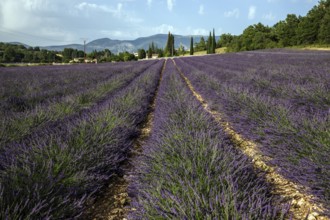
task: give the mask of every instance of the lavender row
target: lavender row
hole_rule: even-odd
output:
[[[244,81],[244,78],[253,78],[256,73],[252,73],[247,70],[241,73],[242,77],[238,77],[230,81],[226,75],[222,75],[221,70],[221,63],[217,64],[219,71],[215,73],[208,65],[203,69],[187,59],[178,59],[177,63],[182,71],[186,74],[196,89],[208,102],[213,109],[222,112],[226,120],[230,122],[235,130],[241,133],[247,138],[255,141],[259,146],[263,154],[271,158],[269,164],[278,168],[278,172],[287,178],[302,185],[306,186],[310,193],[314,194],[317,200],[325,205],[325,206],[330,217],[330,190],[329,186],[330,178],[330,163],[328,159],[330,142],[330,134],[329,130],[330,124],[330,105],[325,100],[319,105],[312,104],[314,109],[310,111],[303,109],[297,110],[294,106],[296,104],[289,99],[284,102],[278,98],[268,96],[268,94],[261,91]],[[308,83],[318,83],[322,80],[325,82],[329,81],[330,74],[324,73],[329,70],[326,62],[317,64],[325,69],[315,74],[308,74],[311,79]],[[287,77],[298,86],[304,87],[306,84],[298,84],[299,80],[296,80],[291,68],[295,64],[292,60],[286,65],[283,63],[275,68],[287,68],[288,75],[278,73],[277,78]],[[329,88],[324,84],[322,96],[320,94],[320,99],[327,100],[326,92]],[[300,59],[308,59],[308,55],[316,57],[315,53],[307,53]],[[239,65],[239,61],[243,54],[237,54],[236,63],[235,65]],[[259,53],[254,54],[255,62],[259,61]],[[327,61],[322,53],[319,60]],[[302,99],[297,100],[306,105],[306,100]],[[297,78],[304,74],[295,72]],[[259,67],[258,63],[254,63],[257,69]],[[284,79],[282,87],[286,87]],[[289,54],[288,60],[293,59]],[[272,57],[262,53],[263,56]],[[308,66],[305,69],[314,68]],[[312,60],[317,58],[311,57]]]
[[[205,112],[202,106],[194,97],[180,77],[172,61],[168,60],[166,66],[157,99],[154,120],[151,137],[143,148],[142,156],[136,160],[134,177],[129,189],[133,201],[131,205],[134,211],[131,212],[129,218],[134,219],[281,219],[288,215],[286,205],[280,205],[280,198],[271,194],[272,187],[265,181],[262,174],[254,169],[250,160],[231,145],[228,138],[209,114]]]
[[[27,146],[35,140],[43,139],[48,140],[53,133],[59,136],[66,136],[67,125],[74,125],[81,120],[81,118],[89,117],[93,112],[97,112],[104,111],[104,109],[108,109],[108,103],[112,102],[112,100],[117,98],[133,84],[133,85],[145,74],[149,73],[157,72],[161,65],[159,62],[154,65],[144,72],[139,74],[140,75],[128,81],[121,87],[115,90],[110,94],[108,96],[104,97],[89,108],[85,108],[80,111],[68,115],[63,118],[56,120],[47,122],[41,126],[37,127],[36,129],[32,129],[28,134],[21,138],[17,140],[13,141],[1,146],[0,151],[0,167],[2,169],[1,162],[7,163],[5,159],[8,155],[1,153],[7,150],[7,152],[14,151],[19,148],[17,145],[22,145]]]
[[[48,66],[26,67],[24,68],[18,67],[2,69],[0,74],[1,84],[1,99],[15,95],[18,97],[31,96],[40,96],[40,92],[44,94],[50,93],[54,93],[61,90],[66,90],[67,88],[74,87],[78,84],[86,84],[90,82],[87,80],[81,80],[89,78],[93,80],[101,80],[114,72],[120,72],[121,70],[132,66],[132,64],[126,65],[120,64],[121,69],[117,69],[117,65],[109,64],[103,64],[99,65],[77,65],[55,66]],[[54,85],[58,85],[62,85],[62,88],[56,87],[54,89]]]
[[[51,122],[60,120],[72,114],[94,107],[105,98],[115,94],[116,91],[125,86],[140,74],[141,74],[140,70],[145,71],[146,64],[140,63],[134,71],[124,74],[124,73],[116,75],[107,82],[101,84],[95,88],[81,93],[74,94],[65,96],[62,100],[55,101],[50,103],[38,106],[31,111],[16,114],[8,115],[1,121],[0,128],[0,142],[1,146],[10,142],[18,140]],[[154,63],[148,63],[149,65]],[[147,66],[148,69],[151,66]]]
[[[139,132],[138,127],[147,115],[149,103],[154,95],[159,79],[163,61],[159,61],[156,65],[148,69],[127,87],[109,99],[105,100],[96,107],[73,118],[67,119],[52,128],[48,128],[42,133],[36,134],[23,142],[7,148],[1,153],[0,172],[0,219],[72,219],[81,216],[87,202],[92,202],[95,198],[95,193],[101,190],[105,183],[109,183],[114,175],[121,172],[120,165],[126,158],[132,147],[132,142]]]
[[[145,62],[137,67],[133,63],[123,64],[118,64],[84,65],[79,65],[58,67],[50,66],[2,69],[0,73],[0,112],[21,112],[35,108],[36,105],[51,101],[56,101],[66,95],[75,93],[81,90],[91,89],[96,85],[102,82],[107,81],[114,75],[122,73],[134,71],[139,67],[141,72],[149,64]]]
[[[198,59],[194,58],[185,59],[186,62],[203,71],[207,65],[208,76],[209,75],[217,79],[216,81],[221,82],[222,86],[232,87],[234,85],[242,90],[246,90],[252,93],[261,94],[270,98],[283,105],[288,105],[296,111],[307,114],[315,114],[324,115],[328,112],[330,103],[330,79],[329,74],[330,66],[328,63],[329,56],[321,55],[318,57],[312,54],[306,53],[291,54],[275,53],[259,53],[255,54],[233,54],[221,56],[212,56]]]

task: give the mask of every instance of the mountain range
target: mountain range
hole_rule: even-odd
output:
[[[160,48],[164,48],[166,45],[168,34],[158,34],[146,37],[141,37],[134,40],[114,40],[107,38],[103,38],[95,40],[89,42],[85,45],[87,53],[91,52],[95,50],[100,51],[105,49],[109,49],[113,53],[117,53],[126,51],[129,52],[137,52],[138,49],[148,49],[150,44],[153,42],[156,47]],[[68,45],[49,46],[39,47],[48,50],[61,51],[65,48],[71,48],[80,50],[84,50],[84,44],[70,44]],[[190,40],[191,36],[174,35],[175,39],[175,47],[177,48],[182,44],[186,50],[190,48]],[[194,43],[199,42],[202,36],[193,35]],[[203,36],[206,41],[209,36]],[[216,40],[220,39],[216,36]]]

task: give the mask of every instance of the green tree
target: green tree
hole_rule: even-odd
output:
[[[155,53],[156,52],[156,48],[154,42],[152,42],[151,47],[152,53]]]
[[[194,53],[193,39],[192,35],[191,37],[190,44],[190,55],[193,55]]]
[[[323,19],[321,20],[319,33],[318,36],[319,42],[325,44],[330,44],[330,6],[327,6]]]
[[[321,20],[322,21],[325,14],[325,8],[324,1],[321,1],[319,5],[315,6],[308,12],[306,16],[302,18],[298,28],[297,31],[298,40],[298,44],[304,44],[302,45],[312,44],[316,43],[318,40],[318,36],[321,24]]]
[[[149,60],[151,57],[152,59],[152,54],[153,52],[150,44],[149,47],[149,48],[147,52]]]
[[[12,46],[7,46],[5,50],[4,51],[3,58],[3,62],[15,62],[16,51],[15,50]]]
[[[47,51],[47,62],[50,63],[55,62],[56,57],[56,53],[52,51]]]
[[[234,38],[234,36],[228,33],[229,34],[222,34],[219,39],[217,43],[217,47],[228,47],[232,42]]]
[[[174,39],[174,35],[172,35],[169,31],[168,36],[168,37],[165,49],[165,56],[173,56],[175,54]]]
[[[158,48],[156,52],[157,52],[159,58],[160,57],[164,57],[164,53],[163,49],[159,48]]]
[[[142,59],[146,58],[146,51],[143,49],[139,49],[138,52],[138,59]]]
[[[241,45],[240,43],[241,48],[238,50],[254,50],[268,48],[269,45],[272,45],[271,34],[271,28],[260,23],[253,25],[251,25],[243,31],[243,33],[240,37]]]
[[[178,49],[178,55],[184,55],[185,53],[185,49],[183,45],[181,43],[180,46]]]
[[[72,51],[71,57],[73,58],[77,58],[78,56],[78,50],[76,49]]]
[[[23,62],[28,63],[33,61],[33,50],[32,52],[28,50],[27,50],[24,55],[24,57],[22,61]]]
[[[171,43],[171,47],[172,49],[171,48],[172,56],[176,55],[175,54],[175,42],[174,35],[172,35],[171,38],[172,38]]]
[[[43,63],[48,63],[48,51],[43,49],[39,52],[39,54],[40,62]]]
[[[75,49],[69,48],[64,48],[63,53],[62,51],[63,58],[63,62],[64,62],[68,63],[72,58],[72,54],[74,50]]]
[[[171,41],[171,34],[172,33],[168,32],[167,43],[166,41],[165,52],[165,56],[169,56],[171,48],[170,49]]]
[[[33,55],[33,59],[32,62],[35,63],[40,63],[40,59],[38,51],[34,51]]]
[[[216,43],[215,30],[213,29],[212,44],[212,53],[215,53],[216,47]]]
[[[78,50],[77,55],[78,58],[84,58],[85,56],[85,54],[83,50]],[[111,51],[107,49],[105,49],[105,51],[109,51],[108,55],[111,56]]]
[[[125,61],[131,61],[136,60],[136,57],[134,56],[135,55],[128,52],[124,51],[126,52],[122,53],[123,55],[123,61],[127,62]]]
[[[206,43],[204,38],[203,35],[200,39],[200,42],[198,43],[196,43],[195,47],[196,51],[201,51],[206,50]]]
[[[211,54],[213,49],[212,50],[213,40],[211,35],[211,31],[209,34],[209,36],[207,42],[207,54]]]
[[[323,43],[328,44],[330,41],[330,11],[330,0],[320,0],[319,4],[315,6],[303,17],[298,17],[293,14],[289,14],[284,21],[280,21],[270,28],[259,23],[246,28],[241,35],[232,37],[222,34],[218,43],[221,46],[227,46],[227,51],[234,51],[251,50],[267,48],[281,47],[286,46],[305,45],[319,43]]]
[[[275,41],[277,41],[278,45],[278,46],[283,47],[296,45],[297,43],[297,32],[300,21],[300,17],[299,19],[295,14],[288,14],[286,20],[282,21],[280,21],[273,26],[273,30],[272,31],[276,37]]]

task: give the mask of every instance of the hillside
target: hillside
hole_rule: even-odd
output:
[[[94,40],[86,44],[86,52],[91,52],[95,50],[100,51],[108,48],[111,52],[116,53],[126,51],[131,52],[135,52],[139,49],[144,48],[142,49],[147,49],[152,42],[158,47],[163,48],[165,47],[167,40],[167,34],[158,34],[146,37],[141,37],[134,40],[115,40],[107,38],[103,38]],[[72,44],[68,45],[48,46],[41,47],[48,50],[61,51],[65,48],[70,48],[82,50],[84,48],[83,44]],[[179,47],[181,43],[185,48],[189,48],[190,44],[190,36],[175,35],[175,47]],[[202,36],[193,36],[195,42],[199,42],[201,37]],[[207,35],[203,37],[207,40]],[[220,37],[216,37],[217,39]]]

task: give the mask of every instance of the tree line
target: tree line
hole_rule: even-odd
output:
[[[102,51],[97,51],[95,50],[89,53],[85,54],[84,51],[71,48],[66,48],[62,51],[53,51],[44,49],[40,49],[40,47],[26,47],[23,45],[19,45],[7,43],[0,43],[0,63],[68,63],[71,61],[80,62],[84,62],[85,58],[89,60],[96,59],[100,62],[125,61],[129,61],[137,59],[134,54],[128,52],[124,52],[117,54],[112,53],[108,48]]]
[[[317,45],[320,46],[324,45],[329,46],[330,44],[330,0],[322,0],[308,12],[306,16],[298,16],[294,14],[288,14],[285,20],[280,21],[271,27],[266,26],[261,23],[251,25],[244,30],[242,34],[237,36],[229,34],[222,34],[217,44],[217,47],[227,47],[227,51],[238,51],[253,50],[271,48],[277,48],[297,46]]]
[[[168,34],[167,41],[165,47],[166,48],[160,48],[153,42],[150,44],[147,50],[143,49],[139,49],[138,52],[138,59],[142,59],[147,58],[149,59],[153,57],[153,55],[157,55],[157,57],[170,57],[174,56],[179,55],[183,52],[184,52],[184,48],[181,46],[177,50],[175,47],[175,40],[174,36],[170,31]]]
[[[215,31],[213,28],[213,35],[211,31],[210,30],[207,40],[205,40],[203,36],[200,39],[200,41],[195,43],[193,47],[193,40],[191,37],[191,43],[190,47],[193,52],[189,54],[192,55],[193,55],[194,52],[202,51],[206,51],[207,54],[214,54],[216,50],[217,47],[218,49],[218,45],[216,42]]]

